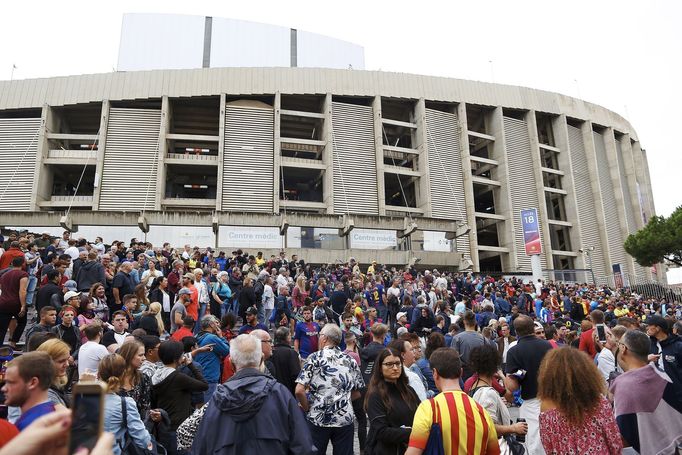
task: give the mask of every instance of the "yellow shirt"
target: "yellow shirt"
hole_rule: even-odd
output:
[[[440,423],[443,437],[444,454],[484,454],[488,455],[500,453],[495,426],[486,410],[462,391],[447,391],[439,394],[431,400],[425,400],[419,406],[415,414],[408,446],[425,450],[433,421],[433,414],[432,401],[436,411],[436,421]],[[496,449],[488,451],[488,443]]]

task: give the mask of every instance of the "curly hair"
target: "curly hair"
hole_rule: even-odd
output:
[[[582,425],[596,409],[600,401],[600,397],[606,393],[604,381],[596,366],[586,353],[576,349],[566,348],[551,349],[545,356],[540,367],[538,377],[538,399],[552,401],[556,406],[558,411],[573,425]]]
[[[498,370],[500,359],[499,353],[497,347],[487,343],[476,347],[470,352],[469,363],[474,371],[480,376],[493,376]]]

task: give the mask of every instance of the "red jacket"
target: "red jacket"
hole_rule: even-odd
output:
[[[12,260],[17,257],[25,257],[25,254],[18,248],[10,248],[4,252],[0,258],[0,270],[3,270],[11,266]],[[26,270],[26,265],[25,263],[21,270]]]

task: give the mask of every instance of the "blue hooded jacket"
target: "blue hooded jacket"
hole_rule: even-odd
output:
[[[220,375],[221,359],[229,354],[229,346],[225,339],[218,336],[212,333],[206,332],[200,332],[197,337],[199,348],[213,343],[213,350],[209,352],[205,352],[197,354],[194,360],[201,365],[205,380],[209,383],[218,383],[220,380]]]
[[[241,454],[284,455],[292,454],[311,455],[315,452],[311,436],[303,413],[289,390],[270,376],[253,368],[246,368],[240,370],[225,383],[218,386],[207,407],[191,448],[191,454],[200,455],[208,454],[235,455]]]

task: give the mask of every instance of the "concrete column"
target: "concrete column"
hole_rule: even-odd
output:
[[[499,162],[497,169],[498,180],[502,183],[498,193],[499,197],[495,199],[496,213],[505,216],[504,228],[498,230],[498,234],[501,246],[510,249],[505,261],[505,255],[501,255],[503,269],[509,271],[515,271],[518,269],[517,252],[517,246],[515,242],[515,227],[514,218],[518,215],[514,213],[511,198],[511,191],[509,185],[509,173],[504,130],[503,111],[502,107],[496,107],[490,116],[486,120],[486,128],[495,139],[493,146],[492,158]]]
[[[545,195],[542,170],[541,169],[542,165],[540,155],[540,150],[535,111],[530,110],[526,114],[525,119],[528,129],[532,160],[532,164],[536,185],[536,190],[538,205],[538,211],[540,219],[539,225],[541,230],[543,254],[545,255],[547,268],[554,269],[553,258],[550,235],[550,229],[547,221],[548,217],[547,207],[545,201]],[[531,256],[531,265],[535,268],[535,262]],[[535,276],[536,271],[533,267],[534,280],[538,280]]]
[[[607,237],[602,194],[599,178],[592,124],[589,120],[582,123],[581,130],[589,169],[590,173],[592,196],[595,202],[595,206],[597,217],[595,221],[600,237],[601,245],[597,245],[603,254],[599,255],[597,250],[592,255],[592,262],[601,261],[606,275],[610,275],[612,262]]]
[[[568,193],[564,200],[565,207],[567,218],[572,224],[570,231],[571,246],[573,251],[577,251],[583,244],[581,236],[582,229],[578,213],[579,209],[575,188],[575,183],[573,177],[571,152],[569,143],[566,116],[562,114],[552,120],[552,126],[556,147],[562,151],[558,154],[559,167],[564,173],[562,180],[562,187]],[[588,268],[584,255],[578,255],[575,259],[575,268]]]
[[[626,133],[622,136],[620,141],[621,145],[624,172],[629,190],[630,201],[633,211],[634,226],[628,226],[631,232],[633,233],[643,227],[643,223],[641,217],[641,213],[639,209],[639,202],[636,189],[636,174],[635,165],[633,159],[633,153],[630,135]]]
[[[280,129],[281,119],[280,115],[281,105],[281,94],[279,91],[275,93],[274,104],[274,161],[273,170],[274,174],[273,197],[273,203],[274,213],[280,213],[280,193],[281,171],[280,164],[281,166],[281,150]]]
[[[224,158],[225,136],[225,123],[226,101],[226,94],[222,93],[220,96],[219,125],[218,161],[217,177],[216,200],[216,211],[220,212],[222,209],[223,173],[224,165],[223,166]],[[218,240],[216,234],[216,243]]]
[[[429,164],[428,160],[429,152],[428,134],[426,122],[426,113],[425,98],[420,98],[415,107],[415,121],[413,122],[417,124],[416,137],[417,149],[419,150],[418,165],[418,169],[420,173],[419,183],[416,187],[418,190],[418,208],[423,209],[423,216],[428,217],[432,217],[432,213],[431,192],[429,176]]]
[[[323,189],[323,201],[326,205],[326,214],[334,214],[334,193],[333,189],[334,171],[334,153],[332,103],[332,94],[327,92],[323,104],[323,112],[325,116],[323,127],[323,137],[326,142],[325,148],[323,153],[322,160],[326,168],[325,171]]]
[[[375,96],[372,103],[374,126],[374,132],[376,159],[377,185],[376,189],[378,201],[379,215],[382,216],[386,216],[384,166],[383,137],[382,110],[381,105],[381,96]],[[370,192],[369,187],[367,192]]]
[[[618,156],[616,148],[616,141],[614,131],[612,127],[608,127],[605,131],[603,136],[604,138],[607,161],[609,164],[609,172],[614,190],[617,212],[618,210],[619,227],[621,231],[621,236],[624,242],[629,235],[627,223],[627,218],[625,211],[624,201],[625,197],[623,192],[618,162]],[[622,273],[634,274],[634,260],[630,255],[623,251],[625,257],[626,263],[621,265],[626,269]],[[624,223],[619,221],[624,219]]]
[[[41,122],[39,132],[36,141],[37,149],[36,154],[35,171],[31,192],[31,200],[30,204],[31,210],[37,211],[40,210],[39,203],[45,200],[49,200],[51,196],[53,180],[53,175],[43,161],[48,156],[49,146],[47,135],[48,132],[58,132],[58,121],[50,105],[44,104],[41,113]]]
[[[99,131],[98,146],[95,174],[95,180],[96,184],[93,195],[93,210],[99,210],[99,202],[102,183],[102,175],[104,159],[104,155],[106,150],[106,143],[110,105],[110,101],[105,99],[102,103],[100,123]]]
[[[173,114],[168,96],[164,95],[162,98],[161,117],[161,121],[159,135],[159,144],[157,164],[157,178],[155,196],[155,210],[161,210],[161,200],[165,197],[166,181],[166,173],[165,163],[168,149],[166,137],[170,130],[171,119]]]
[[[478,243],[477,236],[473,187],[471,171],[471,165],[469,148],[468,125],[466,110],[466,104],[463,102],[458,104],[457,108],[458,128],[461,147],[461,156],[462,166],[466,221],[470,228],[469,237],[471,257],[473,264],[473,270],[480,270],[479,256],[477,247]]]

